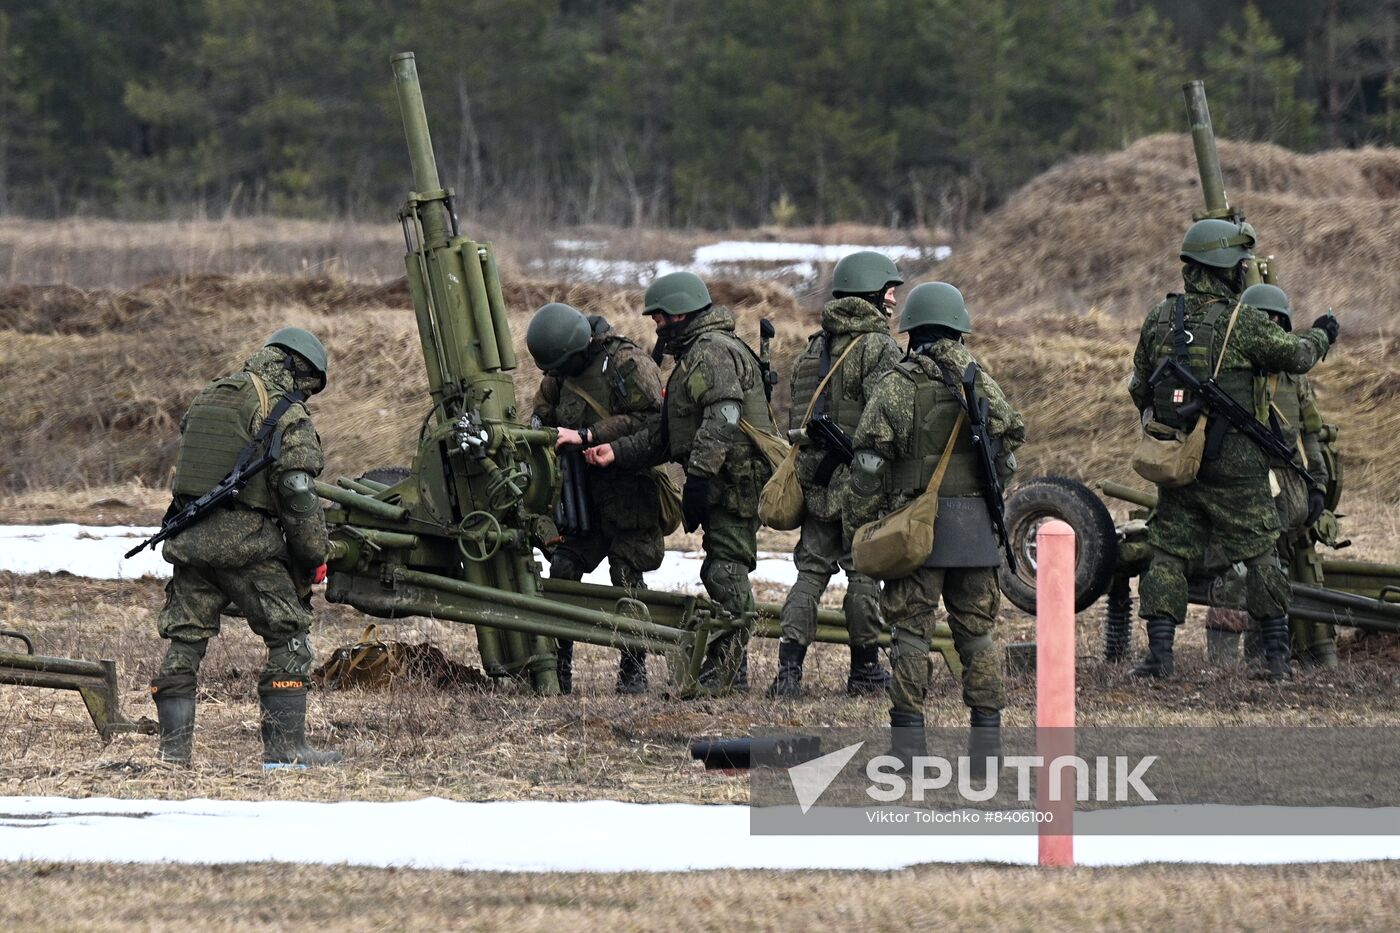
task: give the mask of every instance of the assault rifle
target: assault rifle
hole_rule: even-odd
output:
[[[826,452],[813,477],[815,483],[824,487],[828,484],[835,469],[839,465],[852,463],[854,455],[853,441],[826,413],[812,417],[807,423],[806,434],[811,441]]]
[[[771,403],[773,390],[779,379],[777,372],[772,369],[770,343],[776,332],[770,319],[764,318],[760,320],[760,351],[758,355],[766,400]]]
[[[273,435],[265,451],[255,459],[240,458],[231,471],[215,486],[173,514],[167,515],[156,533],[127,552],[125,558],[130,559],[147,547],[152,547],[199,522],[212,510],[234,500],[252,479],[277,460],[280,455],[281,437],[279,433]],[[261,443],[258,437],[250,447]]]
[[[1284,442],[1220,387],[1214,378],[1201,380],[1174,358],[1166,358],[1158,365],[1149,382],[1154,387],[1169,375],[1194,394],[1196,401],[1180,409],[1178,413],[1188,418],[1204,409],[1221,419],[1207,429],[1207,450],[1218,450],[1225,428],[1216,425],[1227,425],[1237,430],[1268,454],[1281,461],[1303,480],[1312,495],[1323,491],[1323,487],[1294,457],[1294,450]]]
[[[978,452],[984,476],[983,495],[994,524],[1001,537],[1009,571],[1016,573],[1016,562],[1005,520],[1004,493],[996,464],[997,447],[1001,446],[988,434],[988,421],[989,401],[984,397],[977,397],[975,383],[978,368],[975,363],[970,363],[962,374],[962,384],[969,426],[974,446]]]

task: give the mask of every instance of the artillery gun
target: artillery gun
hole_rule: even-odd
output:
[[[761,603],[754,617],[732,618],[704,597],[544,579],[534,555],[536,548],[547,550],[560,536],[552,518],[561,487],[561,469],[553,448],[558,432],[523,425],[511,373],[517,366],[495,254],[491,246],[461,235],[450,189],[440,184],[413,53],[404,52],[391,59],[415,185],[399,214],[406,250],[406,268],[427,375],[430,401],[411,468],[397,475],[373,473],[316,485],[320,495],[331,503],[326,512],[332,542],[326,598],[387,620],[421,616],[474,625],[483,666],[489,676],[526,679],[539,695],[557,694],[556,638],[658,653],[667,659],[673,685],[683,694],[694,692],[708,639],[723,632],[747,627],[760,636],[778,637],[778,607]],[[847,642],[844,618],[838,612],[821,612],[817,640]],[[944,628],[936,645],[957,672],[950,633]]]
[[[1035,532],[1049,519],[1066,520],[1076,531],[1078,546],[1076,566],[1076,611],[1083,611],[1107,595],[1103,657],[1108,661],[1127,658],[1132,630],[1130,580],[1148,569],[1151,557],[1146,524],[1158,502],[1155,493],[1113,482],[1099,484],[1104,495],[1131,506],[1126,520],[1116,522],[1104,502],[1088,487],[1067,477],[1045,476],[1022,482],[1009,493],[1006,506],[1010,545],[1020,559],[1018,570],[1002,567],[999,583],[1008,600],[1028,613],[1035,610]],[[1291,594],[1290,616],[1304,622],[1341,625],[1377,633],[1400,634],[1400,565],[1323,558],[1311,547],[1299,549],[1289,570]],[[1198,79],[1183,86],[1205,210],[1192,214],[1192,220],[1223,219],[1244,224],[1243,208],[1228,201],[1203,84]],[[1310,532],[1312,542],[1338,549],[1348,546],[1337,525],[1343,478],[1342,462],[1336,448],[1337,427],[1325,424],[1319,437],[1328,473],[1323,517]],[[1231,568],[1199,564],[1188,567],[1189,601],[1200,605],[1239,609],[1229,585]],[[1277,283],[1277,262],[1270,256],[1249,261],[1246,271],[1247,284]]]

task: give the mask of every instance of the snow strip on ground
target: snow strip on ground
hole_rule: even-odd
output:
[[[154,532],[155,528],[124,526],[84,526],[72,524],[32,526],[0,526],[0,570],[23,574],[68,572],[76,576],[103,579],[133,579],[146,576],[169,578],[172,567],[149,548],[129,560],[122,558],[124,553]],[[699,575],[703,555],[695,553],[667,551],[660,569],[645,574],[649,588],[669,591],[702,592]],[[796,569],[790,555],[762,551],[752,579],[790,586],[796,581]],[[607,561],[584,578],[589,583],[610,583]],[[845,587],[845,574],[838,571],[831,584]],[[542,553],[536,558],[545,563]]]
[[[402,802],[184,801],[0,797],[0,859],[99,862],[170,862],[212,864],[264,861],[502,871],[674,871],[731,869],[890,870],[921,863],[984,861],[1034,865],[1038,846],[1035,836],[750,836],[748,807],[626,803],[611,801],[558,802],[536,801],[474,803],[431,798]],[[1167,861],[1242,864],[1400,859],[1400,836],[1135,837],[1131,836],[1081,836],[1074,841],[1079,865],[1122,865]]]

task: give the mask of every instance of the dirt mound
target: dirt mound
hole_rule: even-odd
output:
[[[164,488],[178,443],[178,421],[198,390],[214,375],[234,371],[267,334],[288,324],[309,328],[324,340],[333,361],[328,388],[313,404],[329,461],[328,473],[356,475],[368,466],[410,462],[428,398],[416,322],[405,282],[357,283],[328,277],[290,278],[202,275],[157,280],[126,291],[81,289],[70,286],[14,286],[0,290],[0,377],[0,430],[11,444],[0,492],[139,481]],[[550,301],[567,301],[587,313],[603,313],[623,332],[649,346],[654,338],[652,323],[640,314],[638,289],[617,286],[513,280],[503,286],[520,367],[516,372],[517,400],[527,408],[540,378],[522,342],[532,310]],[[780,344],[797,353],[802,334],[815,326],[786,289],[774,284],[712,282],[715,298],[734,307],[744,335],[756,341],[759,316],[779,321]]]
[[[1161,135],[1144,138],[1118,153],[1074,159],[1032,180],[982,224],[939,273],[965,290],[975,313],[1016,314],[1030,309],[1078,313],[1092,307],[1134,319],[1157,298],[1181,284],[1176,254],[1192,213],[1204,208],[1189,135]],[[1260,232],[1260,253],[1278,258],[1280,281],[1305,317],[1333,306],[1354,334],[1382,327],[1400,302],[1400,150],[1372,148],[1301,155],[1272,145],[1222,141],[1219,146],[1228,195]]]

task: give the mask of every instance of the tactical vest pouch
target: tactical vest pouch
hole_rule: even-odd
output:
[[[1188,433],[1155,421],[1149,421],[1144,427],[1133,454],[1132,467],[1143,478],[1158,485],[1171,488],[1187,485],[1195,480],[1203,458],[1206,436],[1207,419],[1202,415]]]
[[[964,413],[960,412],[951,432],[939,463],[925,491],[905,506],[859,528],[854,535],[852,554],[856,571],[881,580],[897,579],[908,576],[925,564],[934,549],[934,527],[937,520],[940,499],[939,490],[965,419]]]
[[[655,467],[649,473],[657,489],[660,511],[660,530],[663,537],[674,532],[680,527],[682,519],[681,494],[670,474],[663,468]]]
[[[762,489],[759,499],[759,518],[764,525],[779,530],[792,530],[801,526],[806,514],[805,502],[796,467],[799,448],[791,445],[785,452],[781,462],[774,463],[774,473]],[[851,341],[847,348],[818,383],[801,424],[806,425],[829,380],[864,336]]]
[[[1206,448],[1208,418],[1203,411],[1189,430],[1181,430],[1154,420],[1146,422],[1133,454],[1132,467],[1143,478],[1160,486],[1171,488],[1184,486],[1194,482],[1199,472]],[[1212,373],[1212,378],[1218,376],[1239,310],[1238,302],[1229,321],[1224,339]],[[1183,300],[1178,297],[1176,333],[1180,336]],[[1178,335],[1178,357],[1185,358],[1184,343]]]

